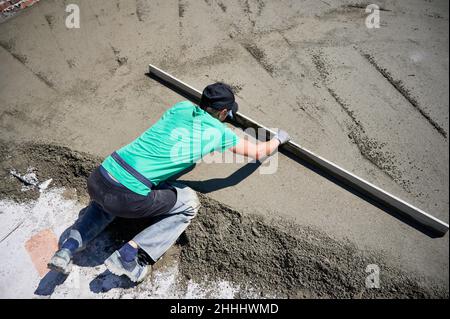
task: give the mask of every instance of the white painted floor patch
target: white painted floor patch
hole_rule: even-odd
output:
[[[37,200],[27,203],[19,203],[9,200],[0,200],[0,240],[4,238],[0,245],[0,298],[233,298],[240,288],[226,281],[212,281],[202,284],[191,281],[181,285],[178,267],[176,263],[154,272],[152,278],[139,285],[135,286],[125,279],[111,274],[107,271],[104,265],[100,265],[91,267],[74,265],[71,273],[67,278],[51,271],[41,279],[25,247],[25,243],[34,235],[46,229],[51,229],[58,238],[64,230],[71,225],[83,207],[80,203],[63,197],[64,188],[53,188],[41,193]],[[253,292],[248,292],[246,296],[251,297]]]

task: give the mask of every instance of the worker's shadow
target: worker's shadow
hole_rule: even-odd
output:
[[[34,293],[35,295],[44,296],[48,296],[52,295],[56,288],[58,286],[64,283],[66,280],[68,276],[55,271],[51,270],[41,279],[37,288]]]
[[[262,162],[256,161],[247,164],[236,171],[227,177],[223,178],[215,178],[203,181],[199,181],[183,180],[179,178],[184,175],[195,167],[195,165],[190,168],[186,171],[182,172],[180,175],[176,176],[176,181],[180,183],[184,184],[199,192],[204,194],[216,191],[222,189],[234,186],[238,184],[246,178],[255,172],[260,166]]]

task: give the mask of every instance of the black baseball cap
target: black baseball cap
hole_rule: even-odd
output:
[[[204,109],[210,107],[217,110],[221,110],[226,109],[229,111],[228,116],[232,118],[234,117],[238,110],[238,104],[236,103],[234,95],[230,86],[224,83],[218,82],[207,86],[203,91],[201,99],[200,106]]]

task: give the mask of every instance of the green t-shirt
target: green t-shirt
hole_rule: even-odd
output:
[[[224,124],[196,105],[188,101],[184,101],[176,104],[164,113],[162,117],[151,127],[135,140],[117,151],[124,161],[156,185],[174,175],[191,166],[204,156],[214,151],[221,152],[237,144],[239,139],[235,133]],[[109,155],[103,162],[102,166],[116,179],[123,185],[134,192],[146,196],[151,190],[126,171]]]

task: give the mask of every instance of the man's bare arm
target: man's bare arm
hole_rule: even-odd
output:
[[[259,142],[256,144],[245,139],[241,139],[238,144],[230,149],[233,153],[242,155],[248,157],[250,157],[256,160],[260,160],[270,155],[277,149],[279,145],[286,143],[289,139],[289,135],[284,131],[280,130],[275,136],[274,138],[269,141],[265,142]]]

